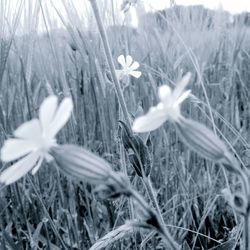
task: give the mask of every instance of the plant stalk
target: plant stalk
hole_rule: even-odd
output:
[[[250,219],[250,215],[249,210],[244,217],[244,233],[243,231],[244,237],[243,235],[244,239],[244,249],[246,250],[250,250],[250,232],[249,227]]]
[[[166,244],[167,245],[169,246],[170,245],[172,250],[180,250],[181,248],[175,241],[170,234],[163,223],[161,222],[162,218],[161,214],[157,213],[156,215],[160,228],[156,228],[161,235],[165,237],[163,238]],[[154,213],[147,203],[146,202],[139,193],[132,189],[130,189],[130,192],[132,196],[146,212],[151,211]]]
[[[115,68],[109,44],[107,37],[106,31],[105,31],[103,23],[101,19],[99,9],[96,0],[90,0],[91,5],[94,13],[97,24],[100,34],[103,44],[105,53],[109,67],[111,72],[111,76],[114,83],[115,88],[117,97],[123,113],[126,123],[131,130],[131,127],[128,110],[127,109],[121,87],[116,75]]]
[[[153,205],[156,210],[158,216],[163,228],[165,237],[167,238],[168,242],[172,243],[174,244],[171,244],[172,249],[179,249],[176,245],[175,241],[172,237],[169,231],[167,230],[159,205],[151,182],[150,177],[144,177],[143,180],[146,189],[151,201],[152,201]]]

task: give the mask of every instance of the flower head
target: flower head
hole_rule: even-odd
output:
[[[181,116],[180,109],[180,105],[189,95],[191,91],[189,90],[185,91],[185,88],[190,80],[191,74],[187,73],[177,85],[173,91],[168,85],[163,85],[158,89],[158,93],[160,101],[157,106],[151,107],[146,115],[140,117],[135,120],[133,126],[133,132],[148,132],[156,129],[160,127],[165,121],[169,120],[173,122],[178,122]]]
[[[0,174],[0,182],[8,185],[18,180],[31,170],[34,175],[40,167],[44,159],[49,162],[53,159],[49,152],[50,148],[56,145],[56,141],[55,136],[68,120],[71,114],[73,108],[73,104],[71,98],[65,98],[58,107],[58,98],[52,95],[45,99],[41,105],[39,111],[39,119],[33,119],[30,121],[26,122],[17,128],[14,132],[15,138],[7,139],[4,144],[1,150],[1,160],[5,162],[10,162],[19,159],[21,159]]]
[[[119,64],[121,64],[122,68],[122,70],[116,70],[117,75],[119,79],[125,76],[131,75],[137,78],[139,78],[141,76],[141,72],[136,70],[137,69],[139,68],[139,63],[136,61],[133,62],[133,60],[131,56],[129,55],[127,55],[125,59],[124,55],[120,55],[117,60],[118,60]]]

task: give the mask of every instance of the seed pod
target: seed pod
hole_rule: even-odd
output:
[[[227,169],[229,171],[239,174],[241,170],[237,161],[233,155],[229,151],[223,141],[204,125],[200,123],[193,120],[181,117],[177,123],[175,124],[179,135],[184,142],[193,150],[200,154],[206,158],[214,161],[222,163]]]
[[[135,135],[130,131],[126,125],[126,124],[121,121],[120,120],[121,130],[121,138],[125,149],[129,156],[129,160],[131,163],[138,176],[142,177],[143,176],[147,176],[150,174],[151,164],[151,158],[147,147],[139,136]]]
[[[135,154],[129,154],[129,160],[138,176],[142,177],[143,175],[141,171],[141,164]]]

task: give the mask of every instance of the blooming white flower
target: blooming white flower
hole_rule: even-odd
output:
[[[121,64],[122,68],[122,70],[116,70],[117,77],[120,79],[121,77],[131,75],[137,78],[139,78],[141,75],[141,73],[142,72],[135,70],[139,68],[139,63],[136,61],[133,62],[133,58],[129,55],[126,56],[126,60],[124,56],[125,55],[120,55],[117,60]]]
[[[187,73],[176,86],[173,91],[168,85],[163,85],[158,89],[158,93],[160,101],[158,105],[150,108],[147,114],[136,119],[135,120],[132,128],[134,132],[148,132],[156,129],[160,127],[165,121],[169,120],[173,122],[178,122],[181,116],[180,109],[180,104],[188,97],[191,92],[190,90],[184,91],[191,77],[191,73]]]
[[[66,123],[69,119],[73,108],[73,104],[71,98],[64,98],[60,105],[58,107],[58,97],[51,95],[42,102],[39,111],[39,119],[33,119],[19,126],[14,132],[15,138],[7,139],[4,144],[1,150],[1,160],[5,162],[13,161],[22,158],[0,174],[0,182],[8,185],[18,180],[31,170],[33,175],[36,173],[40,167],[44,159],[48,162],[53,159],[49,152],[50,148],[57,145],[55,137],[59,131]]]

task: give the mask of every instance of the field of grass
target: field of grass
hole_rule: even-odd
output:
[[[24,122],[38,116],[39,106],[48,95],[55,94],[61,99],[65,96],[73,97],[74,110],[70,120],[58,135],[58,141],[62,144],[74,144],[82,146],[109,162],[113,170],[122,172],[129,177],[131,186],[140,193],[147,203],[154,209],[155,204],[143,180],[134,169],[124,147],[125,139],[121,136],[123,127],[119,121],[124,121],[102,42],[93,15],[89,15],[89,30],[81,23],[81,19],[72,7],[66,8],[67,16],[60,16],[65,26],[59,29],[51,29],[52,21],[46,8],[40,9],[39,5],[30,12],[30,22],[23,35],[15,35],[16,27],[20,19],[19,8],[9,24],[6,20],[7,8],[1,6],[0,19],[0,139],[1,146],[5,139],[11,137],[15,129]],[[141,78],[137,79],[132,77],[121,83],[126,105],[131,119],[148,111],[150,107],[158,103],[157,87],[165,83],[173,88],[186,72],[191,72],[192,76],[188,88],[192,90],[192,95],[182,106],[183,116],[200,122],[216,132],[235,156],[243,168],[247,168],[250,163],[249,127],[250,117],[249,109],[250,93],[250,29],[242,23],[230,24],[224,12],[212,12],[207,16],[204,9],[174,7],[166,13],[151,14],[141,17],[138,29],[117,25],[110,26],[103,20],[115,66],[118,70],[117,57],[122,54],[131,56],[140,63]],[[88,249],[107,234],[109,235],[92,249],[169,249],[157,231],[128,226],[120,227],[132,219],[143,220],[143,213],[131,199],[122,195],[108,199],[99,189],[98,185],[90,185],[87,180],[81,180],[64,175],[54,164],[44,162],[41,168],[35,176],[29,174],[12,185],[2,187],[0,194],[0,249]],[[142,134],[150,156],[150,183],[166,226],[174,240],[186,250],[193,249],[242,249],[243,218],[226,201],[221,191],[229,186],[233,193],[242,189],[239,177],[212,161],[205,159],[185,145],[170,122],[166,122],[163,126],[149,134]],[[39,10],[46,16],[48,30],[43,34],[37,33],[36,16]],[[1,162],[1,170],[8,165]],[[101,9],[104,17],[106,9]],[[20,13],[25,10],[21,6]]]

